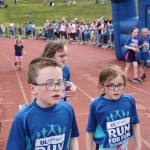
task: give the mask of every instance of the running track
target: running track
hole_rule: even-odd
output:
[[[23,70],[19,71],[14,65],[13,46],[16,40],[5,38],[1,38],[0,41],[0,123],[1,121],[0,130],[0,150],[5,150],[5,146],[11,125],[14,117],[18,110],[18,105],[28,103],[32,100],[29,92],[27,88],[27,81],[26,76],[27,68],[29,63],[32,59],[40,56],[47,42],[45,41],[28,40],[24,40],[24,45],[26,53],[23,60],[22,65]],[[85,131],[89,109],[89,106],[91,102],[91,98],[99,96],[100,93],[97,89],[98,77],[101,70],[105,67],[116,64],[120,65],[124,69],[125,65],[124,61],[117,60],[114,53],[114,50],[104,50],[100,48],[91,47],[90,45],[82,45],[68,44],[69,56],[66,63],[69,67],[71,72],[71,78],[74,83],[77,87],[77,92],[73,99],[68,100],[73,106],[75,111],[80,133],[79,142],[80,150],[85,150]],[[129,84],[129,89],[128,93],[132,94],[135,97],[140,120],[141,133],[142,137],[142,150],[150,150],[150,67],[147,71],[147,80],[141,84],[133,83]],[[133,139],[131,139],[127,150],[135,150],[135,145]],[[131,67],[130,72],[130,77],[133,78],[133,72]]]

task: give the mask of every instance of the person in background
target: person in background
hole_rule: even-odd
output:
[[[141,81],[145,81],[146,79],[146,75],[145,68],[147,65],[147,59],[150,59],[150,45],[149,30],[146,28],[142,28],[140,32],[141,36],[138,43],[139,47],[138,45],[139,50],[138,55],[139,55],[140,71],[141,76],[140,79]]]
[[[141,81],[142,80],[138,79],[137,75],[138,77],[138,68],[137,59],[136,52],[140,51],[139,50],[138,45],[138,28],[135,27],[131,29],[130,32],[131,36],[127,39],[125,44],[124,47],[125,48],[127,49],[125,57],[126,65],[125,69],[125,73],[127,77],[127,81],[130,82],[132,82],[132,81],[128,76],[128,72],[132,62],[133,66],[134,77],[133,82],[138,83],[141,83]]]
[[[19,65],[19,70],[22,70],[21,63],[23,58],[22,53],[25,55],[24,46],[21,44],[23,44],[23,40],[21,38],[17,38],[15,42],[14,48],[14,52],[15,60],[16,60],[14,64],[15,66]]]

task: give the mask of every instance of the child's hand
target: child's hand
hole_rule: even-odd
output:
[[[146,46],[148,44],[145,42],[144,41],[143,46]]]
[[[76,91],[76,86],[73,85],[72,88],[71,86],[69,91],[66,91],[66,97],[73,97],[75,95]]]
[[[138,46],[136,49],[136,52],[140,51],[139,50]]]
[[[134,48],[133,46],[132,50],[136,52],[137,48]]]

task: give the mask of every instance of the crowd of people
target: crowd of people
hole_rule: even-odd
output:
[[[8,5],[5,0],[0,0],[0,8],[7,8],[8,6]]]
[[[43,25],[43,28],[40,28],[39,33],[37,37],[39,39],[47,39],[48,41],[53,39],[57,39],[60,38],[64,40],[65,39],[74,43],[82,40],[83,44],[87,44],[89,40],[94,45],[98,44],[98,46],[104,46],[108,44],[109,43],[113,43],[114,39],[113,32],[114,32],[113,25],[113,21],[112,19],[108,19],[104,16],[99,19],[95,20],[94,21],[87,24],[85,19],[78,21],[77,17],[70,21],[66,21],[64,14],[62,17],[62,21],[60,22],[59,20],[53,21],[55,20],[46,20]]]

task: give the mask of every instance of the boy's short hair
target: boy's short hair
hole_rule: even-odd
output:
[[[57,51],[60,52],[62,52],[63,51],[66,44],[66,42],[62,40],[53,40],[55,41],[51,41],[45,46],[44,51],[42,55],[42,57],[44,57],[53,58]]]
[[[37,73],[39,69],[43,69],[43,68],[52,66],[53,67],[60,67],[62,70],[62,64],[54,59],[50,58],[43,57],[39,57],[39,58],[34,59],[30,62],[27,73],[28,83],[29,84],[33,84],[37,82],[36,79],[38,75],[38,73]]]
[[[125,74],[121,69],[119,66],[115,65],[111,66],[110,66],[102,70],[99,76],[99,82],[98,87],[101,87],[102,84],[102,86],[106,84],[110,81],[115,78],[119,75],[123,78],[123,81],[126,86],[127,84],[127,78]]]

